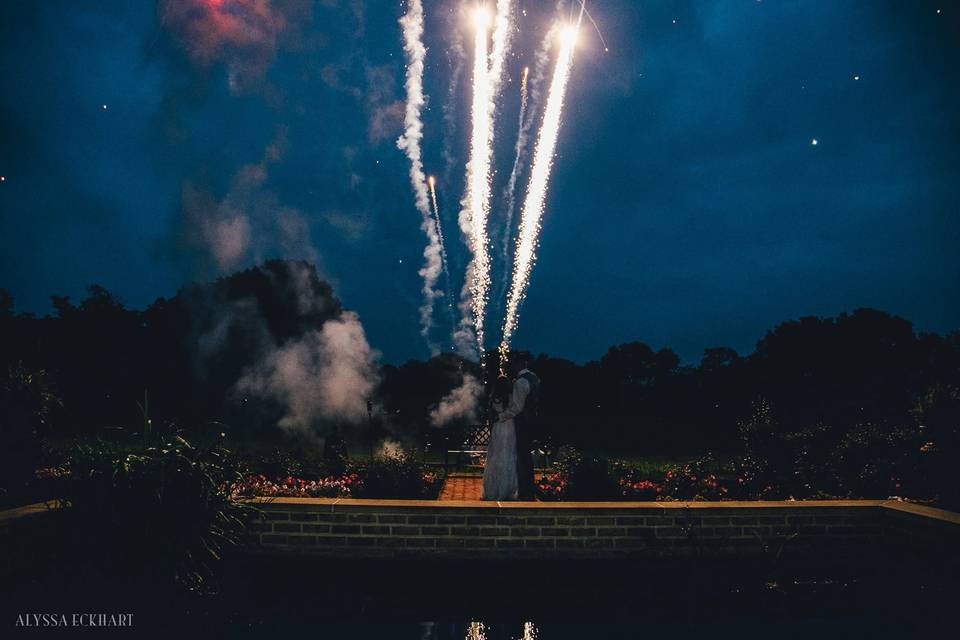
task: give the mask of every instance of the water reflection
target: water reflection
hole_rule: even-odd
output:
[[[503,631],[510,632],[506,629],[500,629],[496,626],[490,630],[490,634],[488,637],[488,626],[481,622],[471,622],[468,628],[465,640],[500,640],[501,634],[497,632]],[[536,640],[536,629],[532,622],[524,622],[523,625],[521,635],[517,636],[510,635],[504,638],[504,640]],[[502,627],[507,625],[498,625]]]
[[[465,625],[448,624],[429,622],[422,623],[420,640],[458,640],[462,637],[466,640],[537,640],[537,629],[532,622],[496,623],[485,623],[476,620]]]

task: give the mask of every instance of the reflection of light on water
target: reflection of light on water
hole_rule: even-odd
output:
[[[468,628],[465,640],[486,640],[485,627],[483,623],[479,622],[471,622]],[[525,622],[522,637],[518,640],[536,640],[537,636],[537,631],[532,622]]]

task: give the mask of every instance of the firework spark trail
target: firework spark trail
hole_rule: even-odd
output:
[[[445,280],[447,307],[450,320],[450,326],[454,325],[452,301],[449,292],[452,291],[450,277],[450,273],[448,265],[440,213],[436,193],[436,180],[434,176],[429,176],[428,182],[435,220],[436,231],[439,241],[440,253]]]
[[[515,149],[514,162],[505,192],[506,209],[504,230],[501,240],[501,252],[505,263],[509,260],[510,241],[513,229],[513,218],[515,210],[515,202],[516,184],[527,159],[529,134],[539,108],[542,93],[541,88],[546,75],[551,45],[556,42],[557,26],[556,23],[548,32],[535,55],[534,67],[532,77],[528,77],[525,69],[522,86],[527,91],[522,95],[520,124]],[[507,287],[509,276],[506,270],[503,281],[497,296],[497,301],[502,299],[503,290]],[[524,94],[526,98],[526,117],[523,116],[524,106]]]
[[[475,14],[476,28],[473,75],[472,126],[470,156],[467,166],[467,191],[459,219],[461,228],[467,237],[472,254],[472,258],[467,268],[466,278],[461,296],[462,318],[454,340],[461,352],[472,355],[474,347],[483,364],[484,338],[483,326],[490,280],[490,266],[486,225],[489,210],[490,188],[490,163],[492,132],[487,57],[487,31],[489,18],[482,9]],[[475,340],[475,345],[470,344],[471,332]]]
[[[434,176],[429,176],[428,183],[433,209],[433,213],[435,217],[436,230],[439,238],[444,271],[448,272],[446,262],[447,260],[443,235],[439,209],[436,193],[436,181]]]
[[[536,258],[536,251],[541,220],[560,126],[564,95],[571,68],[577,27],[570,26],[561,31],[561,46],[548,95],[546,107],[536,145],[530,179],[521,215],[520,229],[515,251],[512,283],[508,299],[501,344],[499,349],[501,369],[505,365],[510,341],[517,325],[519,308],[525,296],[531,271]]]
[[[424,61],[426,50],[422,41],[424,18],[421,0],[410,0],[408,11],[400,20],[404,38],[404,49],[407,55],[406,86],[407,98],[405,112],[405,131],[397,141],[397,146],[406,153],[410,161],[410,178],[415,197],[416,208],[421,214],[421,228],[427,237],[428,242],[423,254],[425,262],[419,273],[423,280],[424,302],[420,309],[421,333],[427,340],[432,352],[437,353],[439,349],[429,340],[429,333],[433,323],[432,316],[435,300],[444,293],[436,289],[437,280],[443,267],[440,237],[432,219],[420,144],[423,134],[421,111],[425,103],[423,88]]]

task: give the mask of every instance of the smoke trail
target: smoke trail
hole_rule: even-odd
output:
[[[518,133],[515,145],[515,156],[513,165],[504,194],[506,201],[506,210],[504,230],[501,242],[501,250],[504,262],[508,260],[509,244],[512,228],[512,221],[515,204],[515,192],[516,184],[524,158],[530,122],[526,122],[526,116],[528,101],[528,83],[529,67],[524,67],[521,82],[521,104],[518,122]]]
[[[512,283],[508,299],[500,351],[501,368],[505,363],[510,341],[516,328],[519,308],[525,296],[530,274],[535,261],[538,237],[561,120],[564,95],[572,64],[572,57],[578,27],[568,26],[561,33],[561,45],[547,100],[547,104],[535,149],[529,184],[521,215],[520,230],[515,253]]]
[[[445,249],[445,242],[442,229],[441,219],[436,192],[436,180],[434,176],[429,176],[428,182],[436,226],[436,230],[439,241],[442,265],[445,281],[446,292],[452,291],[450,276],[450,271],[448,266],[447,253]],[[446,295],[448,313],[451,327],[454,327],[454,322],[452,301],[449,295]]]
[[[488,80],[487,51],[487,32],[489,17],[481,8],[475,13],[476,27],[473,74],[472,127],[470,157],[467,166],[467,189],[459,219],[461,229],[467,237],[473,257],[467,267],[466,279],[461,294],[461,320],[454,337],[458,349],[466,355],[477,355],[483,363],[484,339],[483,326],[490,280],[490,268],[486,224],[489,211],[490,189],[490,160],[492,139],[490,85]]]
[[[449,185],[452,172],[457,161],[457,156],[454,146],[457,128],[457,94],[466,56],[463,45],[462,36],[459,28],[451,24],[449,29],[454,35],[447,54],[452,60],[450,83],[448,89],[447,97],[442,108],[444,123],[444,134],[442,155],[444,160],[443,184]]]
[[[427,180],[431,199],[433,207],[433,212],[438,238],[440,243],[441,257],[444,272],[449,276],[449,271],[447,265],[447,255],[445,249],[445,244],[442,229],[441,219],[439,209],[436,193],[436,181],[434,176],[429,176]]]
[[[421,332],[434,354],[439,352],[438,347],[428,339],[433,322],[432,315],[435,300],[444,294],[435,288],[443,266],[441,241],[431,215],[425,175],[423,169],[420,141],[424,135],[420,112],[426,101],[423,92],[424,59],[427,52],[422,41],[424,26],[424,16],[421,0],[410,0],[408,11],[400,20],[404,38],[404,47],[408,60],[406,79],[407,99],[405,113],[405,132],[397,141],[398,148],[404,150],[410,161],[410,180],[414,191],[416,207],[422,216],[421,228],[427,237],[428,242],[423,254],[425,262],[419,273],[423,280],[424,302],[420,309]]]
[[[502,82],[506,56],[509,50],[511,31],[510,25],[511,11],[511,0],[498,0],[492,40],[492,50],[490,54],[490,65],[488,77],[489,89],[488,97],[492,101],[496,99]],[[491,114],[495,106],[491,105]]]

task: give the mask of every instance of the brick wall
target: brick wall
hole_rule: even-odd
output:
[[[635,503],[516,503],[393,501],[279,498],[257,501],[258,514],[248,526],[253,538],[262,550],[348,556],[441,555],[476,557],[483,554],[528,556],[650,557],[693,554],[756,554],[789,544],[791,549],[830,550],[846,554],[893,543],[921,541],[915,536],[960,539],[960,515],[919,507],[948,516],[938,518],[910,511],[911,507],[879,501]]]

